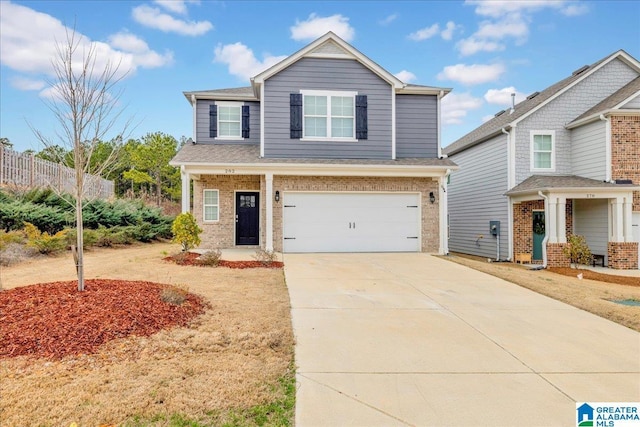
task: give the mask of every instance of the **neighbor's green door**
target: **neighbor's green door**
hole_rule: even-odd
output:
[[[532,228],[533,236],[533,250],[532,259],[537,260],[542,260],[542,245],[545,234],[545,222],[544,211],[533,211],[533,224]]]

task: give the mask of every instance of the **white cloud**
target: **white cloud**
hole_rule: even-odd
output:
[[[355,30],[349,25],[349,18],[338,14],[325,17],[321,17],[312,12],[306,21],[300,21],[296,20],[296,24],[290,28],[291,32],[291,39],[299,41],[313,40],[321,36],[330,31],[333,32],[346,41],[352,41],[355,35]]]
[[[416,31],[416,32],[409,34],[408,38],[415,41],[420,41],[428,39],[438,34],[440,30],[439,28],[439,24],[435,23],[429,27],[426,27]]]
[[[436,76],[440,80],[450,80],[458,82],[465,85],[475,85],[490,82],[496,80],[504,73],[505,69],[504,65],[498,63],[490,65],[475,64],[471,65],[459,64],[447,66]]]
[[[474,35],[475,38],[500,40],[509,37],[515,38],[519,40],[524,40],[528,37],[529,31],[527,23],[519,16],[511,15],[507,18],[496,22],[486,21],[481,22],[478,30]]]
[[[507,106],[511,106],[512,103],[511,94],[514,93],[516,94],[515,101],[516,104],[526,99],[526,95],[518,91],[512,86],[499,89],[490,89],[485,93],[484,98],[489,104],[494,104]]]
[[[567,16],[577,16],[585,14],[589,12],[589,8],[587,4],[582,3],[572,2],[562,9],[561,8],[561,13]]]
[[[473,37],[461,40],[456,44],[456,48],[460,51],[461,55],[465,56],[469,56],[481,51],[488,52],[492,52],[501,51],[505,49],[505,45],[494,41],[490,41],[477,39]]]
[[[437,23],[419,30],[413,33],[409,34],[408,38],[415,41],[420,41],[428,39],[438,35],[444,40],[452,40],[454,32],[461,26],[455,24],[453,21],[448,21],[445,26],[445,28],[441,30],[439,24]]]
[[[494,118],[496,116],[492,115],[486,115],[481,118],[482,122],[483,123],[484,123]]]
[[[25,6],[7,2],[2,4],[2,12],[0,16],[0,60],[2,65],[16,71],[28,74],[14,78],[12,82],[13,86],[25,90],[38,90],[43,88],[44,77],[53,78],[54,74],[52,63],[57,57],[56,44],[67,42],[67,34],[73,34],[73,30],[63,25],[61,21],[47,14],[39,12]],[[162,66],[171,62],[172,56],[171,52],[161,55],[150,49],[144,41],[131,34],[124,33],[112,36],[113,45],[104,42],[94,41],[77,32],[75,38],[79,46],[73,59],[74,70],[79,69],[83,61],[82,54],[92,49],[96,61],[94,70],[102,71],[109,63],[113,67],[118,67],[116,77],[121,77],[129,73],[134,73],[138,67],[152,68]]]
[[[396,13],[394,13],[379,21],[379,24],[383,26],[387,26],[389,25],[397,19],[399,15]]]
[[[468,111],[477,109],[482,106],[482,99],[473,97],[470,93],[462,93],[458,94],[454,93],[450,93],[442,99],[442,120],[444,125],[462,124],[464,119],[467,115]]]
[[[448,21],[446,25],[446,27],[441,33],[441,35],[442,39],[447,40],[451,40],[453,36],[455,30],[459,28],[458,24],[457,26],[453,21]]]
[[[34,79],[18,76],[11,79],[11,85],[16,88],[20,90],[26,90],[24,91],[33,90],[41,90],[47,85],[45,81],[38,79]]]
[[[214,28],[212,24],[208,21],[189,21],[175,18],[167,14],[162,13],[160,9],[151,7],[143,4],[132,9],[132,16],[136,22],[148,27],[160,30],[164,32],[173,32],[181,35],[194,36],[198,36],[206,33]]]
[[[219,44],[215,49],[214,54],[214,62],[222,63],[228,65],[228,69],[229,73],[242,79],[247,80],[284,59],[287,56],[276,56],[266,55],[261,62],[255,56],[252,50],[242,43],[238,42],[237,43],[224,45]]]
[[[127,32],[121,32],[109,36],[109,44],[113,47],[132,54],[134,64],[138,65],[145,68],[154,68],[168,65],[173,63],[173,52],[167,52],[163,55],[151,50],[146,42],[135,35]]]
[[[187,8],[186,3],[199,3],[199,0],[154,0],[154,4],[155,3],[169,11],[176,14],[185,15],[187,14]]]
[[[529,34],[529,26],[533,19],[534,13],[550,9],[558,11],[567,16],[574,16],[586,13],[589,9],[586,4],[572,0],[466,0],[465,4],[476,6],[475,13],[488,19],[481,22],[477,31],[467,38],[458,42],[456,46],[464,57],[481,51],[492,52],[505,49],[505,41],[513,39],[516,45],[522,45],[527,41]]]
[[[416,80],[417,78],[415,74],[411,72],[406,70],[403,70],[393,75],[405,83],[409,83]]]

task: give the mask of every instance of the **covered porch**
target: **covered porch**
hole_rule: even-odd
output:
[[[638,237],[634,236],[633,219],[633,191],[639,189],[632,184],[604,182],[576,176],[539,176],[534,175],[507,193],[509,199],[513,221],[513,255],[515,259],[530,258],[531,262],[551,267],[569,266],[569,261],[563,253],[569,235],[574,234],[584,236],[597,262],[614,269],[638,269]]]

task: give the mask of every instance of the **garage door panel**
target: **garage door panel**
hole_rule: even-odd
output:
[[[420,223],[419,194],[415,193],[285,193],[283,198],[284,204],[283,218],[284,252],[369,252],[392,251],[420,251]]]

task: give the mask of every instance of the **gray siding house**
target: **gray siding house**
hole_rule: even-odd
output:
[[[184,92],[193,109],[193,143],[185,145],[170,163],[182,169],[182,210],[193,212],[203,230],[203,248],[253,247],[285,252],[345,252],[418,251],[446,253],[447,176],[458,167],[451,160],[442,158],[440,144],[440,102],[450,89],[404,83],[340,38],[330,32],[268,69],[253,77],[248,87]]]
[[[461,168],[450,175],[449,202],[450,250],[495,259],[537,263],[552,266],[569,265],[562,253],[570,234],[582,234],[599,262],[614,268],[638,268],[638,238],[636,230],[640,230],[640,200],[638,191],[640,177],[640,63],[626,52],[618,51],[590,65],[579,68],[568,77],[529,97],[512,108],[497,113],[495,117],[442,150]]]

